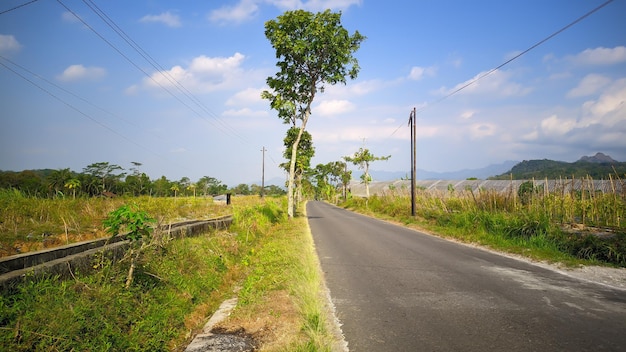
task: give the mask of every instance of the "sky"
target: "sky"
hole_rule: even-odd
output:
[[[100,0],[4,0],[0,5],[0,170],[69,169],[79,172],[92,163],[108,162],[130,170],[134,161],[152,180],[164,176],[172,181],[187,177],[194,182],[204,176],[214,177],[228,185],[259,183],[264,172],[265,180],[285,180],[283,139],[288,128],[261,96],[268,78],[277,73],[275,52],[264,34],[264,24],[287,11],[301,9],[316,12],[328,9],[342,14],[342,26],[367,37],[355,54],[361,69],[357,79],[329,87],[315,97],[307,130],[312,134],[315,153],[311,166],[341,160],[364,146],[377,156],[391,156],[390,160],[373,162],[371,170],[411,173],[409,115],[415,107],[417,114],[417,168],[437,172],[475,169],[512,160],[550,159],[570,162],[601,152],[619,161],[626,161],[626,0],[614,0],[580,20],[606,0],[417,0],[413,1],[335,0],[234,0],[230,1]]]

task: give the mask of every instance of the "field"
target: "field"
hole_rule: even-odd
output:
[[[134,204],[154,217],[157,225],[192,219],[209,219],[233,212],[221,203],[213,202],[213,198],[195,197],[162,198],[145,196],[139,197],[126,197],[106,198],[102,197],[82,198],[48,198],[26,197],[20,191],[0,189],[0,257],[33,251],[91,239],[111,236],[105,232],[102,222],[109,213],[124,204]]]
[[[409,225],[420,226],[442,235],[538,259],[577,265],[583,262],[626,267],[626,195],[613,192],[599,192],[590,188],[579,190],[573,189],[566,191],[557,188],[549,191],[528,180],[509,192],[479,189],[456,189],[449,184],[447,190],[432,191],[419,188],[416,193],[416,217],[411,216],[411,198],[407,189],[389,189],[369,199],[354,197],[343,204],[347,208],[379,216]]]

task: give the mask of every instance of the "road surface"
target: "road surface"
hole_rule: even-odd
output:
[[[308,202],[307,216],[330,295],[350,351],[613,351],[626,351],[626,291],[575,279],[551,270],[484,250],[452,242],[356,214],[322,202]]]

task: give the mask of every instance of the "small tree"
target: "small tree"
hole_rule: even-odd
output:
[[[341,25],[341,13],[334,13],[329,10],[315,14],[303,10],[287,11],[275,20],[265,22],[265,34],[276,51],[277,65],[280,69],[274,77],[268,77],[267,83],[271,91],[263,91],[262,98],[269,100],[271,108],[277,111],[279,117],[286,123],[298,128],[298,133],[294,141],[290,160],[288,184],[288,216],[292,219],[297,205],[294,201],[294,184],[297,154],[299,144],[311,113],[311,106],[318,91],[322,92],[325,84],[345,83],[347,76],[354,80],[359,72],[358,62],[353,54],[360,46],[365,37],[356,32],[352,35]],[[299,120],[301,126],[296,126]]]
[[[65,184],[64,187],[67,188],[72,191],[73,197],[73,199],[75,199],[76,191],[77,188],[80,188],[81,184],[81,183],[78,179],[72,178],[73,179],[69,179]]]
[[[369,183],[371,182],[371,178],[369,174],[369,165],[373,162],[379,160],[387,160],[392,156],[390,155],[388,156],[378,157],[372,154],[368,149],[364,148],[360,148],[359,151],[355,152],[354,156],[350,157],[348,156],[344,157],[345,160],[354,164],[354,165],[358,165],[359,169],[365,170],[361,178],[366,187],[366,197],[369,198]]]
[[[149,217],[145,211],[140,211],[136,205],[124,205],[119,208],[109,213],[108,217],[103,221],[106,231],[110,233],[113,237],[117,235],[124,229],[128,231],[127,238],[130,242],[130,250],[128,255],[130,258],[130,266],[126,282],[126,288],[130,287],[133,277],[136,264],[144,248],[148,245],[151,238],[152,229],[150,226],[155,220]]]

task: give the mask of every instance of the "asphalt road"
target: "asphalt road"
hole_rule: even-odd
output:
[[[551,270],[473,247],[452,242],[356,214],[321,202],[308,202],[307,209],[309,223],[333,304],[350,351],[626,351],[626,291],[574,279]]]

